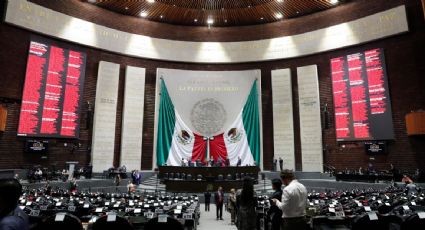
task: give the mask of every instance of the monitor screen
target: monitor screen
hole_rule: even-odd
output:
[[[383,49],[378,48],[352,54],[331,59],[331,70],[335,119],[336,137],[337,141],[385,140],[390,140],[394,139],[394,134],[391,105]]]
[[[33,39],[30,43],[22,101],[18,131],[18,136],[35,137],[46,137],[77,138],[79,134],[80,113],[85,74],[86,53],[61,47],[52,42],[42,39]]]
[[[27,140],[26,142],[26,146],[25,151],[28,153],[39,153],[43,154],[47,153],[48,149],[48,141],[31,140]]]

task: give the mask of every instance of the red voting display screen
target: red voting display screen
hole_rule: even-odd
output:
[[[81,100],[82,96],[85,71],[86,54],[81,52],[71,50],[60,47],[41,40],[33,40],[30,44],[26,73],[26,78],[24,87],[18,132],[18,136],[45,137],[64,137],[75,138],[79,136],[79,127]]]
[[[373,49],[367,51],[331,59],[331,71],[333,87],[333,94],[335,113],[336,136],[338,141],[375,140],[387,140],[394,139],[391,105],[385,66],[385,59],[382,49]]]

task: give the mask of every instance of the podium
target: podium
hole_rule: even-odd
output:
[[[72,180],[73,178],[74,172],[76,167],[74,167],[80,163],[76,161],[68,161],[70,162],[66,162],[66,163],[68,170],[69,174],[68,175],[68,180]]]

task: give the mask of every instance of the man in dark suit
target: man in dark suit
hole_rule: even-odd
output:
[[[279,230],[281,229],[281,225],[282,211],[277,206],[273,205],[272,205],[267,213],[271,223],[271,230]],[[272,187],[274,191],[273,195],[272,195],[271,199],[277,199],[281,202],[282,194],[282,183],[280,179],[273,179],[272,182]]]
[[[5,229],[10,230],[29,230],[29,219],[27,215],[18,206],[18,201],[20,196],[22,192],[22,187],[20,183],[15,179],[0,179],[0,228],[1,230]]]
[[[208,189],[204,194],[205,204],[205,211],[208,211],[209,213],[210,209],[210,204],[211,194]]]
[[[216,192],[214,196],[215,200],[216,208],[216,212],[217,220],[223,220],[222,216],[224,200],[224,193],[222,187],[219,187],[217,192]]]
[[[240,167],[241,165],[241,159],[239,155],[238,158],[237,165],[235,166]]]

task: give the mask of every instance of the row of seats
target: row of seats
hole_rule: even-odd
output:
[[[177,173],[164,173],[162,178],[160,179],[165,180],[200,180],[198,181],[207,180],[211,178],[211,177],[206,176],[206,177],[200,174],[197,175],[195,179],[192,175],[193,174]],[[212,179],[220,181],[227,180],[241,180],[245,177],[247,176],[253,178],[255,179],[253,180],[257,180],[258,176],[257,174],[251,173],[235,173],[234,175],[230,174],[229,174],[225,176],[221,174],[214,178],[214,176]]]
[[[20,208],[24,210],[30,217],[30,221],[34,229],[80,229],[78,228],[55,228],[59,223],[55,222],[71,222],[83,224],[95,228],[97,222],[99,227],[107,224],[111,225],[120,223],[124,221],[128,223],[133,229],[146,229],[146,226],[155,225],[155,217],[163,226],[167,219],[174,219],[169,221],[171,223],[177,221],[182,227],[186,227],[191,229],[195,228],[199,222],[199,198],[195,195],[186,196],[166,195],[149,195],[143,196],[134,194],[94,193],[70,193],[65,190],[61,190],[57,189],[50,192],[43,189],[27,190],[20,199]],[[107,223],[103,223],[105,218]],[[47,226],[54,226],[51,228]]]

